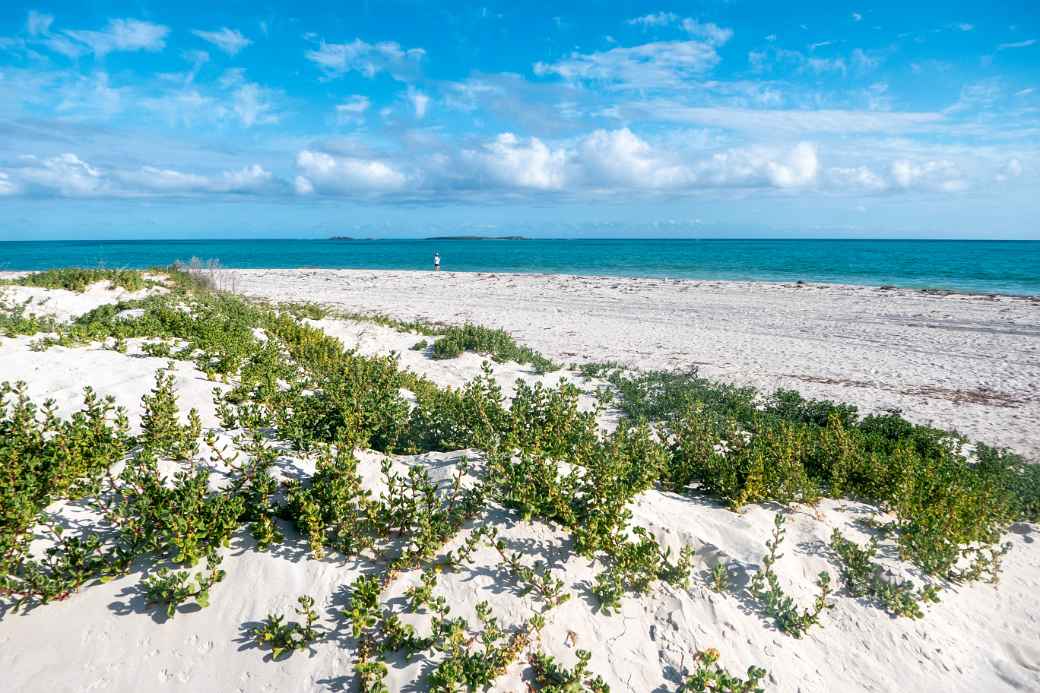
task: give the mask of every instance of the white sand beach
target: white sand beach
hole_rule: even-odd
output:
[[[954,428],[970,438],[1040,457],[1040,301],[1025,298],[949,295],[860,287],[527,275],[319,270],[225,270],[219,281],[244,295],[276,301],[314,301],[345,311],[456,323],[468,321],[507,330],[521,342],[565,363],[614,360],[639,368],[697,368],[707,377],[769,390],[779,387],[856,404],[864,413],[898,407],[913,421]],[[592,652],[590,668],[616,691],[672,691],[690,668],[694,651],[718,647],[723,665],[741,675],[751,664],[767,668],[766,689],[780,691],[1040,691],[1040,529],[1023,522],[1012,526],[1000,584],[952,585],[920,620],[893,617],[856,599],[840,596],[802,640],[779,633],[739,593],[760,564],[776,506],[751,506],[738,514],[703,498],[651,489],[635,499],[632,519],[676,554],[683,545],[697,549],[689,588],[656,583],[647,595],[625,597],[619,615],[599,613],[588,590],[597,568],[574,552],[566,532],[493,506],[444,548],[456,548],[479,522],[495,523],[508,546],[547,563],[575,597],[551,614],[537,646],[572,667],[578,647]],[[354,691],[354,643],[339,614],[346,604],[344,587],[367,569],[364,560],[307,557],[305,544],[286,527],[290,540],[265,554],[251,549],[249,531],[239,531],[224,556],[227,578],[212,589],[210,607],[167,619],[144,607],[136,574],[85,588],[63,601],[0,616],[0,689],[12,691]],[[77,409],[85,384],[117,399],[135,422],[156,371],[168,361],[143,354],[136,339],[123,354],[97,344],[33,351],[30,337],[0,337],[0,381],[25,380],[31,396],[54,398],[62,415]],[[820,570],[837,571],[825,548],[834,527],[860,542],[867,538],[857,521],[868,509],[857,502],[827,500],[791,514],[783,557],[776,567],[784,587],[803,607],[811,602]],[[478,374],[484,359],[474,354],[439,362],[409,348],[419,337],[367,322],[329,318],[311,323],[365,354],[399,353],[401,365],[444,385],[461,386]],[[476,603],[486,600],[504,624],[513,626],[530,614],[532,596],[520,596],[493,549],[481,548],[469,568],[443,575],[437,589],[458,613],[472,620]],[[250,644],[249,629],[270,612],[290,613],[299,593],[314,596],[323,627],[338,629],[307,651],[274,663]],[[59,290],[7,288],[8,296],[64,320],[127,295],[99,285],[82,294]],[[189,362],[179,362],[174,373],[182,410],[198,407],[204,428],[227,440],[210,399],[214,384]],[[465,451],[394,457],[394,465],[425,464],[445,483]],[[422,690],[423,661],[392,661],[387,680],[391,690]],[[555,384],[567,371],[540,376],[513,362],[491,366],[508,394],[516,378]],[[719,595],[708,588],[709,569],[722,560],[734,566],[734,591]],[[526,652],[497,681],[493,690],[526,691]],[[313,461],[286,451],[277,460],[282,477],[313,469]],[[360,452],[365,481],[378,494],[380,453]],[[895,577],[917,577],[914,568],[889,556],[883,560]],[[419,580],[414,570],[391,584],[391,599]],[[59,504],[50,510],[74,517],[74,511]]]

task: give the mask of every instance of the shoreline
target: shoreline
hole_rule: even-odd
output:
[[[827,288],[861,290],[884,292],[903,292],[937,297],[960,296],[967,297],[1016,299],[1040,304],[1040,290],[1037,294],[978,291],[937,286],[919,286],[900,284],[865,284],[808,280],[790,280],[741,278],[673,277],[661,275],[623,275],[504,270],[440,270],[439,275],[502,275],[545,278],[552,277],[576,279],[610,281],[625,280],[640,281],[644,280],[655,281],[744,285],[791,288]],[[399,269],[352,267],[324,267],[303,265],[296,267],[234,267],[221,265],[215,269],[220,272],[300,271],[394,273],[435,274],[432,270],[403,268]],[[81,268],[81,266],[51,266],[43,269],[0,270],[0,281],[16,278],[46,270]],[[162,267],[151,267],[118,266],[109,269],[148,271]]]

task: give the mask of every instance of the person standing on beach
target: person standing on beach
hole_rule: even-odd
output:
[[[438,252],[435,252],[434,257],[434,267],[435,271],[439,271],[440,269],[440,257]]]

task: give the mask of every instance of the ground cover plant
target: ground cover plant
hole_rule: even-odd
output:
[[[152,284],[140,271],[121,269],[87,268],[57,268],[29,274],[25,276],[8,280],[4,283],[45,288],[63,289],[80,292],[84,291],[88,286],[101,281],[109,281],[112,286],[123,288],[129,291],[137,291]]]
[[[1038,518],[1038,469],[1010,452],[979,446],[971,458],[957,435],[910,423],[894,412],[863,417],[852,407],[780,391],[770,396],[701,379],[695,372],[631,374],[615,364],[586,367],[583,374],[605,381],[601,399],[624,415],[614,432],[600,432],[596,412],[581,411],[577,386],[519,383],[508,402],[487,368],[462,389],[445,388],[399,368],[394,357],[360,356],[307,321],[326,316],[319,308],[259,305],[215,289],[195,271],[169,270],[168,294],[99,307],[67,325],[51,325],[37,348],[146,339],[145,353],[188,362],[226,386],[214,390],[214,403],[228,442],[203,428],[197,413],[180,411],[171,370],[157,370],[154,388],[142,398],[141,433],[132,437],[125,412],[86,389],[82,409],[67,420],[57,417],[53,403],[34,404],[20,385],[0,384],[0,601],[25,609],[66,598],[90,583],[137,573],[147,602],[172,617],[220,597],[221,561],[235,532],[248,531],[258,551],[301,540],[314,558],[363,559],[372,571],[349,585],[350,601],[340,616],[352,634],[357,682],[362,690],[383,691],[391,654],[424,659],[424,684],[435,690],[478,689],[492,684],[509,666],[525,666],[542,690],[608,690],[588,669],[593,653],[569,670],[535,648],[537,636],[572,592],[560,575],[522,552],[511,550],[487,519],[490,508],[508,513],[512,521],[545,523],[565,534],[574,552],[590,560],[597,570],[585,597],[606,615],[663,583],[687,590],[697,557],[688,546],[674,553],[632,520],[631,506],[637,495],[653,488],[710,496],[737,510],[751,503],[812,504],[825,497],[859,499],[889,514],[877,527],[880,537],[931,580],[921,590],[886,580],[876,563],[877,541],[860,548],[837,533],[830,544],[846,595],[874,602],[893,614],[917,617],[945,582],[996,579],[1005,547],[999,541],[1011,522]],[[497,553],[499,568],[532,608],[529,618],[506,624],[485,604],[465,620],[437,593],[439,575],[465,567],[482,550]],[[802,608],[786,595],[774,570],[784,537],[784,514],[778,511],[773,535],[749,586],[749,594],[776,628],[799,638],[833,602],[829,573],[820,575],[815,603]],[[278,660],[308,648],[331,631],[313,601],[301,598],[295,622],[272,613],[249,636]],[[465,326],[437,328],[432,353],[470,349],[543,367],[502,332]],[[475,458],[457,463],[450,478],[436,480],[428,466],[383,460],[376,492],[363,479],[358,449],[407,454],[473,449]],[[683,690],[756,691],[765,672],[753,667],[742,680],[717,666],[718,654],[701,652]],[[65,530],[47,511],[59,502],[80,504],[99,518],[93,527]],[[279,481],[274,474],[280,453],[313,460],[314,472]],[[397,580],[419,573],[405,607],[391,607],[386,596]],[[720,562],[709,572],[714,590],[731,593],[729,565]],[[408,625],[404,616],[432,616],[428,630]],[[29,550],[34,536],[50,538],[44,553]],[[73,275],[35,280],[76,286]],[[449,552],[444,549],[463,532],[466,540]]]

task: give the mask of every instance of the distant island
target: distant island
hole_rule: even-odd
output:
[[[529,240],[527,237],[514,235],[515,236],[489,236],[467,235],[455,235],[453,236],[440,236],[428,237],[423,240],[435,240],[439,241],[456,240]]]
[[[348,236],[333,236],[329,238],[329,240],[338,241],[349,241],[356,240],[355,238]]]

